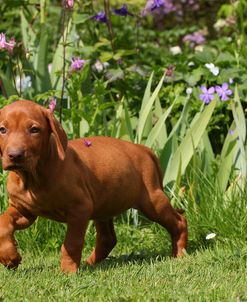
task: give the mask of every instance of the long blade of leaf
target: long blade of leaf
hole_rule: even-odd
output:
[[[151,94],[151,90],[152,82],[154,74],[154,72],[152,72],[147,85],[145,90],[142,102],[140,113],[141,115],[141,113],[146,105],[146,104],[150,98]]]
[[[218,170],[217,176],[217,180],[220,190],[222,193],[226,190],[230,175],[235,161],[237,149],[236,138],[237,140],[237,133],[235,130],[236,126],[235,122],[233,122],[227,135],[225,139],[221,153],[220,160],[220,164]],[[232,130],[235,133],[231,134]]]
[[[166,171],[170,160],[174,150],[174,153],[176,148],[177,150],[177,145],[178,137],[184,137],[187,125],[187,119],[189,111],[189,98],[187,98],[184,105],[181,115],[179,119],[175,125],[170,133],[166,142],[163,149],[160,154],[160,159],[161,167],[164,172]]]
[[[40,38],[38,47],[37,54],[34,66],[36,73],[36,88],[38,92],[44,92],[50,89],[51,89],[51,85],[50,76],[48,70],[48,34],[46,29],[44,25],[42,25],[41,30]]]
[[[235,164],[236,168],[240,170],[239,178],[239,182],[238,182],[241,189],[243,189],[245,184],[247,171],[246,165],[247,166],[244,144],[246,137],[246,123],[244,113],[239,97],[237,86],[235,88],[234,100],[231,105],[232,105],[232,109],[234,120],[236,124],[236,130],[238,134],[237,144],[238,148],[239,151],[237,152],[239,155]]]
[[[169,165],[165,174],[164,181],[164,185],[168,185],[172,182],[176,181],[179,170],[179,166],[180,158],[182,158],[182,162],[181,171],[182,175],[184,173],[187,166],[194,153],[195,147],[196,149],[206,128],[209,122],[213,112],[216,105],[216,100],[213,100],[205,109],[202,113],[200,117],[187,132],[186,136],[182,141],[174,155],[169,163]]]
[[[159,119],[155,125],[152,129],[146,141],[145,145],[149,147],[153,147],[152,146],[157,138],[159,134],[162,129],[163,125],[165,122],[167,118],[170,114],[175,103],[175,100],[174,102],[164,113]]]
[[[142,111],[140,112],[139,123],[137,131],[137,142],[140,143],[141,141],[143,132],[148,116],[150,113],[155,100],[163,84],[164,79],[165,75],[163,75],[160,81],[150,98],[146,102]]]

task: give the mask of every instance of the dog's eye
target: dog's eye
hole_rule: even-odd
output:
[[[38,127],[34,126],[30,128],[30,133],[32,134],[41,132],[40,131],[40,129]]]
[[[6,134],[7,130],[6,128],[2,126],[1,128],[0,126],[0,134]]]

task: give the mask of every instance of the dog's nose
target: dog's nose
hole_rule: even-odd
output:
[[[22,149],[18,149],[20,148],[16,149],[13,148],[8,150],[8,155],[10,159],[16,161],[20,161],[24,159],[24,150]]]

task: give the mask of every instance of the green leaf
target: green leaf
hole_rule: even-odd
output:
[[[73,17],[73,23],[78,25],[79,24],[83,24],[88,20],[92,17],[91,16],[87,14],[75,14]]]
[[[128,131],[129,136],[132,142],[134,142],[134,136],[132,127],[129,113],[126,102],[124,99],[124,111],[125,117],[126,127]]]
[[[177,149],[177,145],[178,137],[184,137],[187,125],[187,121],[190,105],[189,107],[189,103],[190,97],[188,97],[185,102],[181,115],[179,119],[173,128],[160,155],[160,161],[162,170],[165,171],[167,170],[168,164],[171,158],[171,156],[175,151]]]
[[[201,78],[204,73],[204,72],[200,66],[199,68],[198,68],[194,70],[193,70],[191,74],[186,74],[185,76],[185,80],[188,84],[190,86],[194,86],[199,82]]]
[[[151,87],[154,74],[154,72],[152,72],[148,82],[147,86],[145,90],[144,95],[142,102],[140,111],[140,115],[141,115],[143,110],[147,103],[150,98],[151,94]]]
[[[61,37],[55,51],[52,62],[52,67],[50,75],[52,88],[54,89],[61,90],[62,88],[62,71],[64,62],[63,55],[64,57],[63,50],[63,37]],[[67,62],[70,56],[70,54],[69,47],[66,47],[65,56],[65,61]],[[71,27],[71,21],[70,21],[66,29],[64,30],[69,32]]]
[[[173,107],[175,103],[175,100],[174,102],[166,111],[159,119],[158,121],[152,129],[146,141],[145,145],[149,147],[152,147],[160,132],[161,131],[164,124],[167,118],[170,114]]]
[[[216,64],[219,63],[233,63],[237,60],[236,59],[231,53],[227,52],[220,52],[220,53],[215,62]]]
[[[48,34],[46,29],[44,25],[41,25],[41,29],[40,38],[37,51],[37,54],[35,59],[34,66],[36,73],[36,88],[38,93],[51,89],[51,85],[50,76],[48,70]]]
[[[195,55],[195,59],[202,63],[210,63],[214,62],[215,59],[213,54],[211,50],[209,48],[205,47],[203,48],[205,49],[201,52],[197,52]]]
[[[158,150],[162,150],[163,149],[168,137],[167,134],[167,130],[166,125],[164,122],[163,124],[159,134],[158,135],[156,141],[156,145]],[[156,116],[159,120],[163,114],[163,110],[158,96],[155,101],[155,103],[153,113],[154,118],[156,118]]]
[[[23,10],[22,8],[20,12],[21,20],[21,28],[22,38],[25,48],[28,49],[33,48],[35,43],[36,37],[35,33],[33,32],[32,28],[29,24],[23,12]]]
[[[238,148],[236,161],[235,166],[239,171],[238,179],[239,177],[239,179],[238,183],[240,188],[243,190],[246,182],[247,167],[246,156],[244,145],[244,144],[246,137],[246,123],[243,109],[240,101],[237,86],[237,84],[235,88],[234,100],[231,105],[232,105],[232,109],[234,120],[236,124],[236,130],[238,134],[237,144]]]
[[[62,72],[63,62],[63,53],[62,38],[61,38],[57,46],[55,53],[53,57],[51,73],[50,75],[51,79],[52,88],[55,89],[61,89],[62,84],[61,83],[61,76],[58,75],[59,72]]]
[[[185,137],[182,141],[169,163],[164,179],[164,185],[169,185],[177,179],[179,170],[179,164],[181,160],[181,173],[183,174],[197,147],[200,141],[209,122],[213,112],[216,105],[216,100],[213,100],[204,110],[201,114],[199,120],[198,118],[193,125],[187,132]]]
[[[246,139],[246,123],[245,116],[240,100],[238,92],[237,84],[235,88],[234,98],[234,102],[231,103],[232,109],[233,114],[237,129],[238,132],[243,142],[244,143]]]
[[[152,107],[156,98],[157,98],[159,92],[163,84],[164,79],[165,75],[163,75],[160,81],[155,90],[151,96],[148,100],[145,99],[146,95],[145,93],[143,101],[145,102],[143,109],[144,110],[141,110],[139,118],[139,122],[137,132],[137,142],[139,143],[141,142],[144,129],[148,117],[152,109]]]
[[[202,137],[201,144],[202,148],[201,155],[201,166],[199,167],[200,169],[203,173],[208,175],[212,173],[212,165],[215,158],[211,143],[207,132],[205,131]]]
[[[113,58],[114,60],[118,60],[125,56],[129,56],[135,54],[136,54],[136,50],[127,50],[121,49],[116,51],[118,52],[115,54],[114,54]]]
[[[120,103],[116,112],[116,119],[114,124],[115,126],[113,130],[111,135],[117,138],[119,138],[127,140],[134,141],[133,130],[131,124],[129,115],[126,103],[124,98],[123,97]]]
[[[217,180],[220,190],[222,193],[226,190],[230,175],[235,161],[237,148],[236,139],[237,141],[237,132],[235,131],[236,125],[234,121],[230,127],[230,131],[234,131],[234,134],[230,135],[229,131],[225,139],[222,149],[220,159],[220,164],[218,170],[217,176]]]
[[[95,49],[102,47],[109,46],[111,45],[111,41],[105,38],[103,38],[101,37],[99,41],[100,42],[98,42],[94,45]]]
[[[8,66],[6,72],[4,73],[0,71],[0,78],[2,82],[2,84],[4,88],[4,90],[7,95],[7,97],[11,97],[9,96],[17,94],[17,92],[14,86],[12,73],[11,72],[10,66]]]
[[[102,51],[99,57],[99,60],[104,63],[105,62],[106,62],[113,58],[113,54],[112,52],[108,52],[104,51],[103,53]]]

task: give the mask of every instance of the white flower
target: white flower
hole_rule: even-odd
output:
[[[203,45],[198,45],[194,48],[195,52],[203,52],[204,48]]]
[[[170,47],[170,49],[169,49],[172,54],[175,55],[183,53],[182,52],[181,48],[178,46],[172,46],[174,47]]]
[[[212,63],[208,63],[206,64],[205,65],[205,66],[208,70],[209,68],[209,70],[213,75],[217,76],[219,73],[219,68]]]
[[[216,234],[215,233],[211,233],[206,236],[206,240],[210,240],[214,238],[215,238]]]
[[[21,89],[23,91],[24,91],[31,87],[32,85],[31,77],[29,76],[23,77],[17,76],[16,81],[16,86],[19,91]]]
[[[110,64],[107,62],[102,63],[98,60],[96,60],[96,62],[93,66],[93,67],[97,72],[101,73],[103,70],[108,68]]]
[[[189,86],[186,90],[186,94],[189,95],[191,95],[193,91],[194,90],[190,87]]]
[[[191,67],[195,66],[195,63],[192,61],[191,60],[188,64],[189,67]]]
[[[225,19],[220,19],[214,24],[214,28],[217,30],[220,30],[227,26],[227,23]]]

